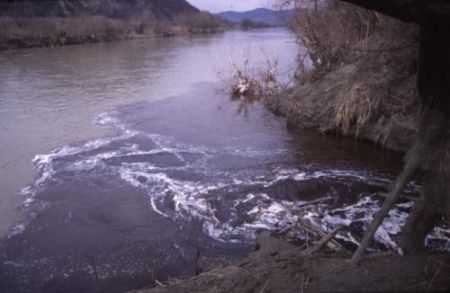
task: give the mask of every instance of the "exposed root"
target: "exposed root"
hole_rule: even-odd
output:
[[[423,146],[419,143],[413,150],[411,155],[402,172],[397,178],[388,196],[383,205],[379,211],[370,225],[368,229],[365,233],[363,238],[358,248],[354,254],[350,261],[351,264],[358,264],[361,260],[365,252],[377,230],[380,225],[392,207],[395,202],[398,198],[411,177],[420,164],[422,148]]]

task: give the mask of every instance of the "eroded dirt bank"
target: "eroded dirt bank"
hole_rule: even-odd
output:
[[[414,65],[416,61],[415,55],[417,48],[413,47],[401,52],[392,52],[374,53],[325,73],[319,78],[310,80],[298,85],[288,94],[271,96],[266,99],[266,103],[271,110],[278,114],[286,116],[288,125],[297,128],[310,128],[329,133],[336,133],[374,142],[387,148],[398,151],[406,151],[412,143],[417,131],[418,99],[416,76]]]
[[[420,106],[417,85],[419,46],[419,30],[417,25],[404,23],[399,20],[357,8],[351,5],[345,5],[338,1],[330,1],[328,8],[317,14],[307,10],[298,12],[292,27],[300,45],[299,55],[296,64],[297,68],[293,78],[293,85],[291,89],[278,95],[271,95],[267,100],[267,104],[272,111],[287,117],[288,126],[300,128],[309,128],[370,141],[387,148],[403,152],[409,148],[417,132],[417,120]]]
[[[190,279],[181,281],[174,280],[164,284],[154,281],[155,288],[139,290],[134,293],[169,292],[330,292],[407,291],[444,291],[450,287],[450,256],[442,254],[420,254],[408,256],[402,256],[386,253],[372,254],[359,266],[353,266],[347,263],[348,254],[344,252],[340,253],[330,253],[324,250],[307,257],[302,256],[303,250],[267,234],[260,234],[258,238],[259,249],[252,253],[247,259],[240,263],[221,266]]]

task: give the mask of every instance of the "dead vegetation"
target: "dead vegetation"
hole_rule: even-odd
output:
[[[404,168],[391,188],[387,199],[368,229],[351,262],[355,264],[359,262],[380,224],[413,174],[419,169],[427,173],[425,187],[420,201],[416,203],[403,232],[402,247],[405,252],[412,252],[422,249],[424,240],[439,218],[449,213],[441,207],[446,205],[448,190],[446,167],[448,155],[448,118],[444,117],[447,110],[443,92],[448,92],[448,82],[442,78],[449,67],[440,61],[448,58],[448,22],[441,26],[436,25],[431,29],[421,23],[421,39],[418,38],[418,25],[408,25],[373,11],[366,10],[334,0],[324,1],[315,0],[298,12],[298,17],[291,25],[297,34],[300,44],[306,47],[305,54],[313,64],[308,68],[300,62],[298,77],[298,85],[291,99],[297,104],[297,112],[293,116],[305,116],[302,111],[309,111],[307,118],[320,114],[317,127],[325,131],[337,131],[346,135],[361,136],[379,142],[386,143],[390,137],[395,139],[408,130],[413,130],[409,143],[405,143],[400,150],[409,151]],[[411,121],[409,127],[400,128],[392,136],[391,127],[398,119]],[[443,21],[434,19],[427,14],[429,23]],[[386,12],[390,9],[382,6],[377,10]],[[397,5],[400,12],[405,8]],[[422,45],[419,53],[419,41]],[[304,105],[311,106],[305,110]]]
[[[320,126],[320,130],[324,132],[328,132],[337,130],[344,135],[352,135],[358,137],[366,131],[368,126],[378,123],[385,123],[386,131],[381,130],[379,138],[376,142],[383,144],[389,135],[390,119],[396,115],[406,116],[411,115],[415,115],[418,108],[418,101],[417,92],[415,92],[415,74],[410,72],[403,72],[404,64],[392,65],[393,59],[401,60],[399,56],[388,56],[387,58],[391,59],[388,66],[392,66],[399,71],[389,72],[386,71],[386,65],[377,60],[379,55],[374,56],[368,56],[357,63],[355,70],[347,75],[342,75],[344,83],[338,88],[336,88],[335,97],[331,100],[330,105],[331,110]],[[403,88],[396,88],[399,86]]]
[[[242,59],[239,66],[230,51],[229,60],[231,71],[223,71],[218,73],[219,78],[221,79],[224,85],[225,91],[227,91],[234,97],[260,97],[279,94],[285,86],[280,83],[277,78],[278,60],[266,56],[264,65],[253,65],[251,62],[249,57],[245,56]]]
[[[341,1],[332,0],[314,1],[302,1],[290,26],[296,35],[301,49],[297,60],[298,66],[295,78],[295,84],[291,92],[286,94],[286,101],[277,101],[274,107],[290,109],[286,114],[291,125],[319,129],[324,132],[335,132],[345,135],[371,140],[397,150],[404,150],[410,145],[416,126],[411,123],[418,111],[417,74],[418,38],[418,28],[414,25],[409,25],[375,12],[369,11]],[[286,2],[301,2],[294,0],[287,0]]]
[[[180,15],[172,20],[156,19],[150,10],[146,10],[141,13],[128,18],[116,18],[99,15],[88,15],[90,14],[62,17],[18,17],[0,16],[0,50],[26,47],[55,46],[92,42],[110,41],[131,38],[141,35],[156,35],[165,37],[170,36],[192,34],[206,34],[218,32],[224,27],[223,23],[207,12]]]
[[[448,255],[436,255],[432,256],[420,255],[403,257],[385,253],[374,254],[359,266],[352,266],[347,263],[344,256],[325,250],[324,245],[334,236],[334,230],[308,249],[300,249],[269,235],[261,234],[258,238],[259,249],[254,252],[243,262],[236,264],[219,267],[190,279],[164,283],[154,288],[141,290],[135,292],[279,292],[363,292],[368,290],[375,292],[410,291],[422,291],[447,290],[450,283],[448,275],[450,271]]]
[[[224,25],[224,22],[215,17],[211,14],[203,11],[198,13],[186,15],[187,14],[181,15],[175,19],[175,22],[180,24],[188,28],[189,32],[193,34],[205,34],[214,33],[222,29]]]
[[[189,34],[194,35],[202,35],[215,33],[223,31],[227,25],[224,22],[207,12],[202,12],[197,13],[193,14],[184,14],[177,17],[172,20],[168,20],[156,22],[154,25],[153,31],[156,35],[166,37],[176,36]]]
[[[313,64],[314,77],[318,78],[322,74],[347,63],[354,62],[355,58],[362,58],[369,54],[385,52],[400,49],[406,45],[412,45],[416,43],[417,29],[413,26],[399,25],[399,21],[371,11],[357,7],[353,5],[334,0],[319,1],[320,7],[313,4],[317,1],[309,0],[310,5],[298,10],[291,22],[290,26],[297,36],[300,44],[306,47],[306,53]],[[304,3],[309,1],[301,1]]]
[[[152,27],[153,21],[150,13],[144,13],[140,16],[135,18],[123,19],[110,18],[105,16],[99,16],[89,15],[73,17],[0,17],[0,49],[5,49],[19,47],[50,46],[54,46],[92,41],[107,41],[126,38],[130,37],[134,34],[142,34],[147,32]]]

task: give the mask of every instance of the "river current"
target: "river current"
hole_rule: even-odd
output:
[[[401,157],[362,142],[300,130],[287,130],[283,117],[277,117],[256,101],[230,98],[218,76],[231,76],[234,64],[241,64],[246,59],[257,66],[264,66],[268,58],[277,58],[281,80],[287,80],[295,63],[297,48],[294,36],[286,30],[271,29],[244,32],[238,31],[206,37],[183,37],[167,39],[149,39],[103,44],[14,51],[0,54],[0,82],[1,194],[2,226],[5,232],[0,244],[0,287],[6,292],[86,292],[93,291],[122,292],[150,284],[155,280],[191,276],[197,272],[199,266],[243,257],[253,248],[257,232],[284,229],[301,219],[326,232],[339,225],[346,227],[338,235],[339,242],[348,249],[354,249],[373,214],[378,210],[381,198],[401,166]],[[390,249],[400,253],[396,240],[413,202],[404,200],[398,203],[377,233],[374,249]],[[449,232],[437,227],[427,240],[428,245],[440,249],[449,249]],[[410,182],[405,193],[414,198],[421,190],[420,182]],[[297,230],[293,236],[301,240],[309,236]]]

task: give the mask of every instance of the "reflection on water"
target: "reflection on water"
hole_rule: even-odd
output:
[[[19,212],[15,207],[19,200],[15,193],[32,180],[35,172],[31,163],[32,158],[39,153],[47,153],[59,146],[78,141],[105,135],[104,130],[94,123],[95,117],[120,105],[141,101],[160,99],[188,92],[194,82],[218,82],[217,73],[231,68],[228,58],[231,52],[237,63],[244,54],[254,60],[264,59],[262,47],[268,56],[280,56],[280,71],[291,67],[296,49],[294,37],[286,30],[263,30],[251,32],[229,32],[208,37],[182,37],[163,39],[148,39],[100,44],[59,47],[60,48],[26,49],[0,53],[0,236],[18,219]]]
[[[82,57],[90,73],[78,80],[71,80],[64,74],[64,81],[49,81],[36,93],[34,110],[64,125],[63,129],[47,121],[49,144],[65,140],[50,151],[28,146],[38,173],[35,180],[21,186],[22,206],[29,208],[26,216],[0,243],[0,288],[16,292],[44,291],[49,292],[93,292],[99,289],[109,292],[121,292],[146,285],[157,279],[191,276],[206,263],[212,263],[219,257],[230,259],[242,257],[251,249],[257,231],[284,229],[301,218],[326,231],[338,225],[346,226],[338,237],[344,246],[354,248],[373,213],[380,207],[377,194],[386,190],[400,164],[398,157],[390,152],[382,152],[372,146],[350,140],[323,136],[305,131],[288,132],[283,119],[268,112],[261,104],[250,101],[233,101],[227,94],[220,91],[214,70],[214,57],[231,44],[242,46],[267,43],[284,58],[284,68],[294,56],[294,43],[291,35],[284,31],[270,30],[257,33],[236,32],[210,38],[161,40],[159,45],[135,42],[99,46],[104,52],[98,60],[88,54]],[[412,203],[403,200],[392,212],[377,234],[375,248],[397,249],[396,237]],[[428,241],[441,241],[440,247],[448,246],[447,231],[440,229]],[[415,196],[421,188],[413,181],[406,191]],[[115,72],[104,63],[117,63],[120,70]],[[109,133],[100,135],[96,127],[109,128]],[[80,50],[100,50],[93,45]],[[294,236],[302,239],[305,235],[298,231]],[[73,135],[71,129],[78,129],[80,136]],[[41,104],[37,98],[48,95]],[[46,103],[54,108],[42,110]],[[55,115],[59,112],[64,116],[58,120]],[[57,72],[62,66],[52,64]],[[122,47],[118,53],[114,53],[116,46]],[[42,118],[32,115],[31,121]]]

